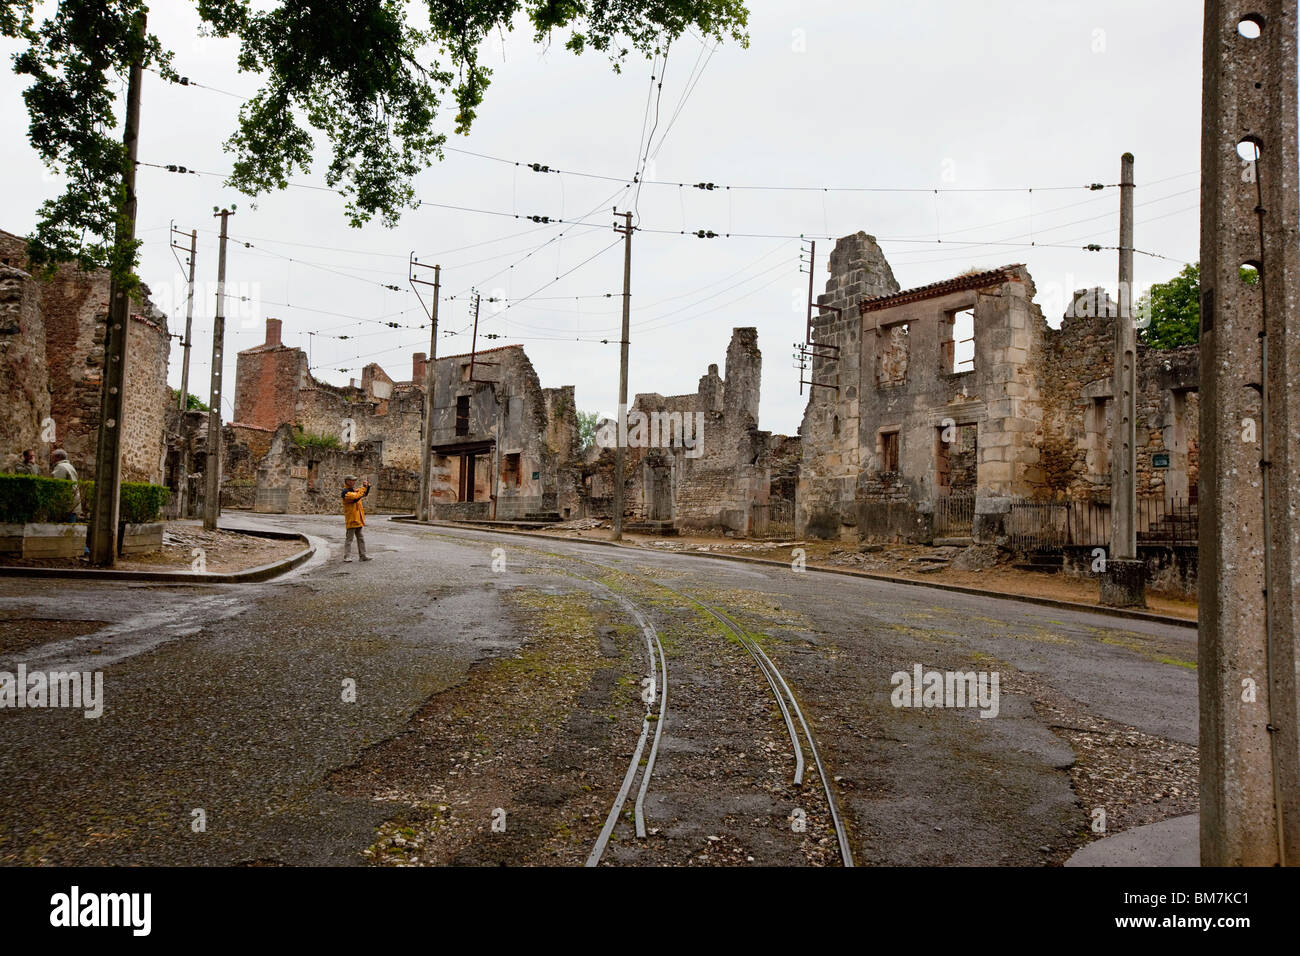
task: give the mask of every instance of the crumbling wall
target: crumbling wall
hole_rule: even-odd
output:
[[[695,393],[667,397],[654,393],[637,394],[629,411],[627,427],[627,488],[624,500],[633,522],[666,523],[680,529],[723,530],[746,535],[752,528],[755,507],[767,506],[770,493],[770,435],[757,427],[762,360],[755,327],[734,328],[727,350],[725,376],[719,376],[716,363],[709,366]],[[592,497],[604,488],[592,481]]]
[[[875,238],[860,231],[837,241],[827,261],[828,280],[824,292],[817,297],[817,304],[828,308],[813,311],[814,342],[823,347],[811,358],[805,377],[818,384],[808,387],[808,401],[799,432],[802,442],[803,458],[796,494],[796,525],[798,533],[833,538],[849,533],[857,524],[856,491],[858,475],[865,464],[859,440],[861,403],[862,323],[857,311],[860,301],[898,292],[899,286]],[[874,355],[866,367],[874,374]]]
[[[4,383],[4,401],[0,403],[0,435],[4,438],[0,451],[0,469],[10,471],[20,463],[24,449],[33,450],[42,473],[48,473],[50,445],[41,442],[42,422],[50,415],[50,395],[46,362],[44,325],[39,303],[40,295],[36,280],[22,270],[9,266],[0,266],[0,383]]]
[[[306,354],[299,348],[284,346],[281,341],[281,319],[267,318],[266,339],[263,344],[239,352],[237,356],[234,408],[234,420],[240,423],[274,429],[283,423],[299,421],[299,391],[308,385],[310,378]]]
[[[418,472],[383,466],[377,447],[365,442],[350,450],[299,447],[293,440],[293,427],[285,423],[275,431],[268,451],[259,464],[254,510],[263,513],[338,514],[342,518],[342,494],[345,476],[351,474],[371,483],[372,489],[366,501],[366,511],[377,513],[410,513],[418,490]]]
[[[5,404],[27,407],[19,418],[47,409],[55,424],[55,446],[64,448],[81,477],[93,479],[101,403],[104,334],[111,280],[106,270],[87,272],[66,264],[49,276],[35,275],[39,311],[44,329],[44,354],[48,401],[30,396],[30,386],[11,378],[0,383]],[[166,317],[149,300],[147,287],[142,287],[139,295],[132,298],[128,328],[128,357],[124,398],[123,447],[123,481],[162,481],[165,458],[166,371],[170,348]],[[21,268],[26,265],[26,240],[0,231],[0,264]],[[0,439],[8,446],[19,442],[18,436],[0,432]],[[48,445],[40,454],[41,461],[48,462]]]
[[[1043,452],[1049,490],[1054,497],[1108,504],[1110,499],[1111,428],[1113,355],[1117,306],[1102,289],[1076,291],[1059,329],[1047,331],[1043,370],[1045,421]],[[1142,498],[1194,498],[1198,468],[1197,432],[1199,420],[1199,348],[1194,346],[1162,351],[1139,345],[1137,371],[1137,497]],[[1156,455],[1168,455],[1168,467],[1153,467]]]

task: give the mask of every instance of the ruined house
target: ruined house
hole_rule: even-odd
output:
[[[235,420],[227,426],[223,468],[223,502],[269,512],[330,512],[338,509],[333,491],[347,472],[372,481],[372,510],[414,512],[417,503],[428,361],[424,352],[413,354],[411,380],[395,381],[379,364],[368,364],[348,386],[333,386],[312,377],[304,351],[282,344],[280,320],[268,318],[266,341],[237,355]],[[554,520],[572,514],[576,501],[575,482],[563,466],[576,459],[578,429],[572,386],[544,390],[521,345],[437,358],[434,371],[437,400],[433,415],[431,477],[432,516],[445,518]]]
[[[802,425],[803,459],[798,480],[796,518],[799,533],[836,539],[926,541],[948,534],[1000,541],[1018,533],[1029,502],[1085,502],[1069,516],[1088,522],[1090,538],[1105,542],[1110,491],[1109,425],[1115,306],[1100,290],[1080,291],[1058,329],[1049,326],[1034,300],[1034,283],[1023,265],[1015,264],[968,274],[902,291],[873,238],[861,232],[838,241],[828,265],[830,276],[813,327],[812,388]],[[1154,505],[1144,527],[1150,531],[1196,499],[1197,349],[1162,351],[1139,347],[1138,497]],[[1060,541],[1071,540],[1072,528],[1061,528]]]
[[[42,471],[48,473],[51,450],[64,447],[81,477],[93,479],[100,417],[104,334],[111,282],[107,270],[87,272],[66,264],[48,278],[35,277],[27,268],[26,240],[0,230],[0,437],[0,468],[12,468],[26,447],[35,451]],[[170,342],[166,316],[151,303],[146,286],[132,302],[128,330],[123,431],[123,480],[160,483],[165,478],[166,416],[170,401],[166,377]]]
[[[451,519],[524,520],[555,520],[577,516],[577,488],[573,470],[578,454],[578,422],[573,386],[544,389],[522,346],[512,345],[436,359],[434,372],[436,401],[431,431],[431,517]]]
[[[627,530],[672,534],[681,530],[720,530],[740,534],[761,534],[770,531],[793,531],[793,490],[799,456],[798,441],[758,429],[759,394],[762,362],[755,328],[734,328],[726,355],[725,378],[712,363],[694,393],[672,396],[649,393],[637,394],[628,412],[625,430],[627,482],[625,506],[632,521]],[[584,478],[591,512],[608,514],[607,497],[613,489],[613,448],[618,438],[612,420],[599,429],[596,443],[607,448]]]

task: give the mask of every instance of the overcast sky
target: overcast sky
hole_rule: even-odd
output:
[[[749,49],[682,38],[669,52],[646,179],[672,182],[642,187],[633,253],[630,392],[691,393],[710,362],[722,365],[731,328],[756,325],[764,358],[760,427],[795,433],[804,411],[790,344],[802,338],[808,276],[799,273],[799,235],[828,237],[864,230],[878,238],[903,288],[1009,262],[1027,262],[1049,323],[1057,325],[1070,289],[1116,282],[1115,252],[1082,252],[1083,243],[1117,244],[1118,190],[1087,191],[1084,184],[1117,182],[1122,152],[1136,154],[1136,248],[1169,257],[1136,256],[1138,286],[1165,280],[1197,257],[1201,4],[1192,0],[1033,0],[873,2],[752,0]],[[184,281],[168,247],[168,222],[199,231],[191,391],[207,400],[217,262],[214,206],[233,203],[227,291],[249,299],[228,306],[225,417],[230,418],[236,351],[261,343],[267,315],[283,319],[285,344],[310,347],[315,375],[342,384],[376,360],[398,381],[411,378],[410,353],[429,348],[424,314],[407,284],[407,254],[442,264],[443,303],[439,354],[469,351],[469,287],[519,304],[483,304],[480,347],[522,342],[546,387],[576,384],[578,408],[610,415],[616,409],[622,256],[608,211],[629,206],[633,194],[618,182],[588,176],[536,173],[516,161],[628,180],[638,166],[638,143],[654,120],[649,62],[634,60],[616,75],[602,56],[536,48],[526,28],[485,45],[494,79],[469,137],[449,137],[448,145],[508,162],[450,152],[417,180],[421,200],[502,214],[424,207],[406,213],[397,229],[348,227],[340,197],[298,187],[254,202],[222,186],[221,176],[178,175],[143,166],[138,181],[142,273],[176,333],[184,328]],[[221,146],[258,79],[236,72],[234,42],[196,38],[198,19],[189,0],[157,0],[149,25],[174,51],[177,71],[213,89],[174,86],[146,73],[139,160],[220,173],[231,165]],[[22,135],[27,125],[19,78],[7,71],[0,80],[4,190],[0,192],[0,228],[26,234],[40,201],[58,190]],[[676,182],[742,186],[870,187],[898,192],[678,188]],[[513,216],[585,217],[590,227],[541,226]],[[830,242],[818,239],[816,287],[822,291]],[[684,229],[766,236],[703,239],[677,234]],[[170,379],[179,385],[182,350],[173,346]],[[971,244],[1034,242],[1072,248]],[[297,182],[322,185],[315,170]]]

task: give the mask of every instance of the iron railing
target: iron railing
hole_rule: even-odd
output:
[[[953,495],[936,498],[933,515],[933,534],[937,537],[958,537],[971,535],[975,508],[975,495]]]
[[[1108,502],[1075,501],[1069,502],[1042,502],[1025,500],[1012,502],[1004,524],[1011,548],[1024,552],[1058,550],[1065,546],[1110,547],[1111,510]],[[1138,545],[1167,546],[1196,546],[1198,539],[1198,510],[1196,500],[1181,496],[1170,498],[1141,498],[1137,500],[1136,526]]]

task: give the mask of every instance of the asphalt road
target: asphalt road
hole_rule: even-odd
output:
[[[379,747],[410,729],[414,716],[444,695],[465,687],[477,665],[511,659],[533,638],[513,601],[520,594],[586,589],[581,575],[626,573],[627,594],[661,624],[696,630],[698,641],[669,651],[670,668],[679,657],[684,709],[666,713],[663,758],[653,778],[649,815],[663,822],[664,850],[643,859],[626,842],[612,862],[681,862],[736,815],[741,795],[719,810],[704,797],[711,775],[702,765],[710,753],[737,748],[733,716],[748,712],[766,734],[773,717],[750,696],[737,696],[709,745],[711,701],[722,707],[727,683],[746,695],[763,693],[730,658],[710,663],[699,655],[723,639],[696,626],[654,583],[657,578],[724,609],[760,636],[808,711],[850,826],[858,863],[1041,863],[1049,847],[1058,858],[1087,829],[1088,811],[1071,788],[1072,749],[1033,703],[1047,693],[1072,711],[1193,747],[1197,736],[1195,630],[809,571],[805,573],[663,552],[616,550],[580,542],[539,541],[477,530],[425,528],[374,518],[366,534],[374,562],[341,564],[342,519],[326,517],[228,515],[226,525],[301,530],[317,539],[318,554],[295,572],[259,586],[155,587],[0,578],[0,618],[49,629],[50,639],[0,651],[0,671],[102,670],[104,715],[88,720],[78,709],[0,709],[0,864],[355,864],[393,816],[393,801],[334,786],[338,772],[372,761]],[[1003,677],[996,718],[982,719],[978,708],[898,708],[891,703],[891,674],[924,670],[997,672]],[[741,839],[738,861],[798,862],[792,849]],[[640,721],[602,733],[625,761]],[[780,793],[749,808],[755,818],[786,813]],[[720,673],[717,687],[701,683],[701,673]]]

